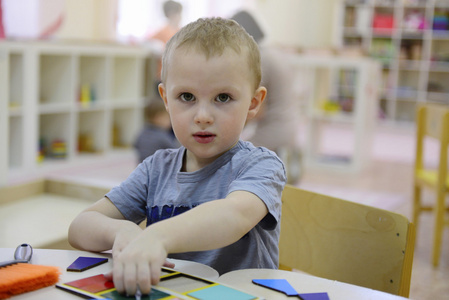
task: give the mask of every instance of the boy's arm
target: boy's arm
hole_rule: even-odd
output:
[[[210,250],[226,246],[237,241],[261,221],[268,214],[268,209],[261,199],[252,193],[243,191],[235,191],[230,194],[224,199],[207,202],[198,206],[175,218],[171,218],[153,225],[147,228],[149,235],[153,232],[163,235],[160,239],[169,253]]]
[[[141,228],[133,222],[127,221],[121,213],[116,207],[108,198],[104,197],[82,212],[73,220],[69,228],[68,237],[70,244],[76,248],[89,251],[103,251],[112,249],[117,236],[127,237],[129,240],[136,236],[142,232]],[[122,244],[122,247],[127,246]]]
[[[145,229],[139,237],[131,241],[129,245],[120,253],[114,257],[114,267],[113,272],[115,287],[120,291],[125,291],[129,294],[135,294],[137,283],[144,294],[150,290],[151,284],[157,284],[159,280],[160,270],[168,253],[173,253],[208,250],[223,247],[237,241],[261,221],[268,214],[268,209],[262,200],[252,193],[243,191],[234,191],[224,199],[216,200],[204,203],[180,215],[153,224]]]

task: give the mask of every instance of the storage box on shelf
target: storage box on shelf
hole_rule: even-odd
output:
[[[0,94],[2,101],[0,147],[0,185],[5,185],[8,181],[8,173],[13,169],[20,171],[41,168],[53,161],[63,162],[72,160],[82,153],[102,153],[110,151],[117,147],[130,147],[137,132],[142,125],[145,94],[144,85],[152,85],[152,79],[147,76],[144,66],[151,57],[149,51],[143,48],[114,45],[99,45],[34,42],[1,42],[0,47]]]
[[[328,170],[333,169],[339,171],[358,172],[369,164],[369,156],[374,122],[377,114],[376,110],[381,69],[380,63],[370,58],[353,58],[334,56],[325,57],[308,55],[301,55],[294,58],[292,63],[295,67],[307,72],[306,81],[302,83],[306,86],[308,127],[304,153],[306,166],[314,168],[324,167]],[[342,130],[344,137],[335,144],[335,138],[328,136],[334,134],[336,130]]]
[[[383,66],[379,110],[381,119],[388,123],[409,125],[414,122],[416,103],[428,101],[449,104],[449,91],[444,84],[449,78],[449,1],[445,0],[342,0],[337,20],[337,46],[342,48],[351,47],[362,47],[366,53],[382,62]]]

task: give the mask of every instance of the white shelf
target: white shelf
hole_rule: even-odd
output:
[[[415,107],[417,103],[426,101],[443,103],[449,105],[449,90],[445,90],[449,72],[449,26],[441,31],[434,22],[439,15],[439,11],[443,11],[446,18],[449,13],[449,1],[423,0],[416,3],[397,0],[388,1],[368,0],[341,0],[336,24],[337,32],[336,42],[338,48],[355,47],[361,48],[367,53],[383,63],[383,72],[381,88],[380,115],[384,116],[381,120],[388,122],[407,122],[413,125],[415,117]],[[409,22],[411,14],[419,14],[425,19],[425,28],[413,28],[412,22]],[[392,28],[376,29],[381,23],[385,24],[391,21],[395,23]]]
[[[13,170],[15,174],[31,170],[35,172],[49,164],[64,164],[86,155],[94,155],[111,151],[116,147],[131,147],[135,137],[143,124],[143,113],[144,101],[153,90],[143,86],[152,86],[152,79],[148,75],[144,67],[152,59],[148,49],[115,45],[72,44],[49,42],[1,42],[0,47],[0,97],[8,101],[1,101],[0,114],[0,186],[8,184],[8,173]],[[55,142],[62,141],[60,148],[52,148]]]
[[[369,162],[369,155],[373,127],[376,116],[376,109],[378,96],[381,67],[379,63],[369,58],[352,58],[333,56],[327,57],[304,55],[291,59],[294,67],[306,72],[306,82],[302,83],[306,86],[308,127],[305,148],[305,162],[307,167],[314,168],[326,168],[326,170],[332,170],[348,172],[357,172],[363,169]],[[329,128],[333,129],[344,126],[346,132],[351,134],[339,145],[343,152],[336,156],[326,152],[329,148],[326,141],[332,139],[327,138],[330,133],[325,131]],[[331,126],[322,126],[325,124],[331,124]]]

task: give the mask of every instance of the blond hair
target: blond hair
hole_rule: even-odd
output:
[[[205,55],[207,59],[214,56],[219,56],[223,54],[226,49],[231,49],[240,55],[247,55],[248,66],[253,73],[254,89],[259,87],[261,80],[260,53],[257,43],[254,40],[238,23],[233,20],[220,18],[201,18],[196,21],[188,24],[182,28],[168,41],[162,59],[162,69],[161,74],[162,81],[165,81],[167,77],[167,69],[170,58],[174,51],[178,49],[187,47]]]

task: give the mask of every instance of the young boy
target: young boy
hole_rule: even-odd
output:
[[[69,242],[77,248],[93,251],[102,251],[113,248],[113,280],[118,291],[134,294],[138,286],[143,293],[149,293],[152,284],[158,284],[161,269],[167,257],[191,260],[206,264],[216,269],[220,274],[233,270],[247,268],[278,268],[278,244],[281,207],[281,195],[286,179],[284,165],[274,153],[264,148],[256,148],[251,143],[240,141],[239,137],[246,121],[256,115],[266,95],[266,89],[260,86],[260,57],[257,44],[235,21],[214,18],[198,20],[182,28],[168,43],[163,58],[162,82],[159,86],[159,92],[170,115],[174,132],[182,146],[178,149],[160,150],[140,164],[127,180],[113,189],[101,200],[81,213],[73,222],[69,230]],[[147,218],[147,226],[143,231],[137,224]]]
[[[153,154],[159,149],[178,148],[179,144],[171,132],[171,128],[170,117],[165,108],[163,101],[159,99],[152,99],[145,108],[145,114],[146,124],[139,134],[134,144],[134,148],[136,149],[138,156],[138,162],[141,163],[144,159]]]

